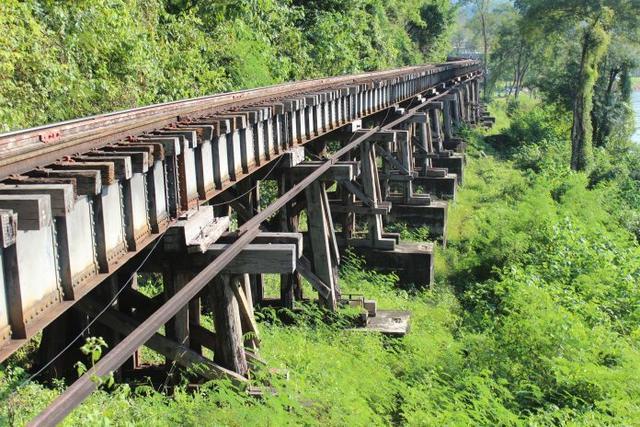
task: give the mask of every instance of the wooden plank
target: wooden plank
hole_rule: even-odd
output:
[[[241,274],[245,273],[252,274],[275,274],[290,273],[295,271],[295,267],[298,256],[296,244],[250,244],[242,250],[238,256],[224,269],[225,273]],[[193,254],[188,257],[194,266],[200,266],[207,265],[223,253],[232,244],[226,244],[216,243],[209,246],[203,254]]]
[[[347,162],[338,162],[329,169],[320,179],[323,181],[353,181],[359,174],[359,166],[358,162],[352,161]],[[320,161],[306,161],[297,165],[291,169],[294,178],[300,180],[319,167],[324,162]]]
[[[130,159],[133,173],[146,173],[152,163],[153,159],[149,153],[149,149],[142,145],[140,148],[124,146],[108,146],[100,149],[97,153],[102,153],[107,155],[110,153],[114,153],[120,155],[127,155]]]
[[[110,163],[114,164],[115,177],[119,180],[127,180],[131,178],[133,173],[132,161],[130,156],[108,155],[110,154],[96,151],[85,153],[83,155],[74,157],[74,160],[94,162],[92,161]]]
[[[218,239],[229,228],[230,220],[228,216],[220,217],[214,217],[214,208],[211,206],[203,206],[198,209],[193,209],[185,213],[167,230],[164,240],[164,250],[172,252],[181,252],[188,250],[191,252],[204,252],[207,246]]]
[[[50,169],[57,170],[62,170],[69,172],[80,170],[98,171],[100,172],[101,184],[104,186],[112,184],[116,181],[115,170],[115,166],[113,162],[91,161],[81,161],[76,160],[72,161],[64,161],[52,164],[48,166]]]
[[[101,175],[100,170],[71,170],[37,169],[28,173],[27,176],[36,178],[47,179],[69,179],[74,181],[75,192],[79,195],[87,195],[92,196],[100,194],[102,188]]]
[[[24,195],[50,195],[51,211],[53,216],[66,216],[73,208],[75,197],[73,185],[69,184],[54,183],[48,184],[38,183],[27,179],[21,180],[21,184],[0,184],[0,194],[17,196]],[[22,216],[18,219],[23,220]]]
[[[297,257],[302,256],[303,242],[303,237],[302,233],[296,232],[262,232],[253,239],[252,244],[292,244],[296,246]],[[238,237],[236,233],[232,232],[226,232],[218,239],[217,243],[232,243],[236,241]]]
[[[18,215],[18,230],[39,230],[51,224],[52,220],[51,197],[46,194],[27,194],[15,195],[0,195],[0,209],[6,209],[11,210]]]

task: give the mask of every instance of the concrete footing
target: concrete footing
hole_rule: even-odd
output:
[[[443,177],[416,177],[413,181],[414,185],[421,187],[424,192],[435,196],[441,199],[449,199],[453,200],[455,196],[457,184],[457,175],[450,173]]]
[[[429,232],[430,238],[435,239],[446,245],[446,227],[448,202],[440,200],[433,200],[430,205],[424,206],[393,204],[390,213],[387,217],[390,222],[403,222],[412,227],[420,227],[425,226],[429,228]]]
[[[461,154],[454,154],[448,157],[438,157],[432,158],[432,166],[439,168],[446,168],[448,172],[457,175],[458,184],[463,184],[464,168],[464,156]]]
[[[466,146],[466,142],[465,142],[460,138],[454,137],[446,138],[443,145],[445,149],[455,151],[459,153],[464,153]]]
[[[429,243],[400,243],[392,250],[384,250],[365,247],[352,248],[355,253],[365,259],[367,266],[383,273],[396,273],[399,278],[399,285],[404,286],[413,285],[417,287],[432,287],[434,278],[434,261],[433,244]]]

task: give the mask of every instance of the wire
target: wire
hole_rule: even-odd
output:
[[[148,260],[159,244],[165,232],[156,237],[156,241],[151,249],[123,286],[118,290],[114,296],[109,302],[85,327],[72,341],[36,372],[17,386],[15,390],[10,395],[14,395],[17,391],[43,372],[77,341],[97,320],[101,316],[109,309],[119,296],[128,286],[134,278],[137,272]]]
[[[51,359],[37,371],[17,386],[15,390],[11,394],[15,394],[18,390],[26,385],[43,372],[65,352],[79,339],[84,335],[84,334],[97,320],[101,316],[109,309],[123,291],[127,288],[134,278],[138,270],[146,263],[157,247],[162,239],[164,232],[159,236],[158,236],[152,248],[128,279],[109,302],[83,329],[76,337]],[[257,188],[258,184],[257,184],[244,193],[237,197],[224,203],[209,205],[212,206],[222,206],[239,199],[245,196]],[[283,157],[281,155],[268,172],[263,179],[265,179],[270,176],[281,161]]]

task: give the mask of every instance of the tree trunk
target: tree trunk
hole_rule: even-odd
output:
[[[605,32],[600,23],[596,21],[593,25],[585,30],[582,41],[582,51],[578,77],[577,91],[573,107],[573,124],[571,134],[572,151],[571,156],[571,169],[578,171],[588,170],[591,158],[592,132],[591,114],[593,107],[592,103],[593,91],[598,73],[598,65],[606,49],[610,36]]]
[[[586,73],[586,64],[589,46],[588,35],[585,34],[582,44],[582,49],[580,65],[578,73],[578,87],[573,106],[573,124],[571,134],[571,169],[578,171],[586,169],[587,159],[587,154],[585,124],[585,111]]]
[[[483,38],[483,62],[484,70],[483,68],[484,78],[485,83],[483,89],[485,101],[487,98],[487,90],[488,56],[488,39],[487,35],[485,11],[484,9],[485,5],[482,5],[482,10],[480,15],[481,19],[482,32]]]

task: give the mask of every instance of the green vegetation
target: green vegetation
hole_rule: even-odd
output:
[[[632,121],[632,115],[629,106],[632,85],[630,77],[632,71],[640,65],[640,33],[639,18],[640,4],[637,0],[467,0],[471,4],[470,13],[462,23],[462,28],[471,28],[471,32],[463,33],[457,44],[483,52],[491,72],[484,92],[485,98],[490,99],[500,86],[506,95],[518,99],[522,92],[538,92],[544,100],[572,113],[570,165],[573,169],[590,172],[596,166],[591,146],[602,147],[614,140],[626,140]]]
[[[196,0],[93,0],[71,1],[31,0],[25,1],[7,0],[0,2],[0,96],[0,132],[103,112],[225,91],[266,85],[291,80],[374,70],[443,59],[448,47],[448,36],[455,9],[447,0],[360,0],[356,1],[228,0],[215,2]]]

